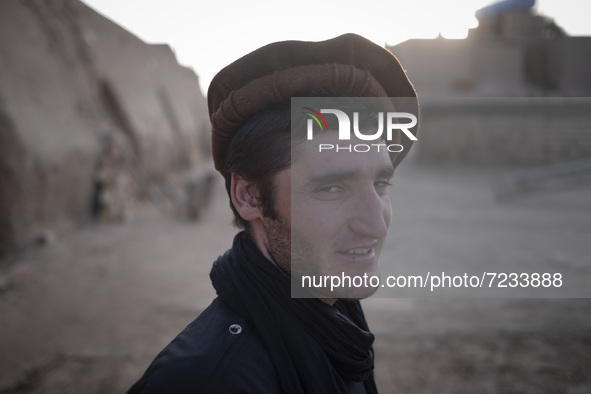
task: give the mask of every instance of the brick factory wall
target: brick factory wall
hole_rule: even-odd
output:
[[[416,155],[420,162],[515,166],[545,165],[591,157],[591,98],[465,98],[421,102],[421,125]]]
[[[207,162],[207,120],[205,99],[200,92],[198,79],[193,71],[179,65],[169,47],[162,45],[148,45],[76,0],[0,1],[0,148],[0,253],[16,246],[28,244],[39,231],[57,229],[90,220],[96,170],[103,154],[105,131],[128,147],[149,180],[159,180],[174,171],[179,171]]]

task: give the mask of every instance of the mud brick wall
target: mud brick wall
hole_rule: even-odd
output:
[[[421,106],[421,124],[416,156],[420,162],[511,166],[532,166],[559,163],[585,158],[591,158],[591,98],[465,98],[424,101]]]
[[[0,254],[13,247],[30,243],[38,232],[51,231],[90,220],[95,174],[102,153],[105,133],[113,136],[125,146],[148,179],[157,180],[174,171],[181,171],[208,161],[206,102],[200,91],[198,77],[193,71],[178,64],[172,50],[167,45],[149,45],[76,0],[0,0]]]

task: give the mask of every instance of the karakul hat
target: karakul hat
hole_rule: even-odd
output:
[[[215,76],[210,85],[207,98],[210,119],[212,124],[212,152],[215,168],[223,174],[227,151],[235,134],[249,117],[271,105],[288,100],[322,88],[328,91],[337,91],[353,97],[406,97],[413,98],[411,107],[404,110],[418,115],[418,106],[416,92],[397,59],[391,52],[358,35],[346,34],[329,40],[317,42],[295,41],[285,41],[268,44],[240,58],[223,69]],[[404,147],[401,153],[393,155],[393,162],[395,166],[404,158],[413,142],[406,137],[401,143]],[[410,130],[416,134],[419,125]]]

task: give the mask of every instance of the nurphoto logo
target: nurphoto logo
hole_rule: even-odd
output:
[[[321,132],[328,130],[327,122],[322,114],[328,114],[336,116],[338,124],[338,137],[339,141],[350,141],[353,134],[358,140],[365,141],[372,141],[375,143],[365,143],[350,145],[333,144],[323,143],[319,144],[319,152],[341,150],[360,152],[367,152],[374,149],[378,151],[385,149],[389,152],[395,153],[403,151],[403,145],[396,143],[390,143],[393,139],[394,131],[400,131],[408,138],[413,141],[417,141],[417,138],[408,130],[417,125],[417,119],[414,114],[406,112],[381,112],[377,113],[377,128],[371,131],[366,127],[360,130],[359,119],[359,112],[353,112],[353,119],[352,123],[348,114],[338,109],[321,109],[318,111],[308,107],[303,107],[304,112],[309,118],[307,121],[307,140],[314,140],[314,127]],[[385,140],[385,143],[377,143],[381,140]]]

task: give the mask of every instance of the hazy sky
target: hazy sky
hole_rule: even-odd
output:
[[[81,0],[86,4],[149,43],[167,43],[173,48],[180,63],[192,67],[199,76],[202,90],[206,91],[210,81],[217,71],[239,57],[265,44],[276,41],[291,39],[316,41],[330,38],[348,32],[360,34],[380,45],[393,45],[411,38],[434,38],[440,33],[447,38],[462,38],[466,36],[468,29],[477,25],[474,15],[475,10],[495,2],[490,0],[454,0],[450,1],[434,0],[358,0],[276,1],[262,0],[240,1],[209,0],[205,1],[189,0]],[[591,35],[591,0],[537,0],[535,8],[539,13],[551,17],[571,35]]]

